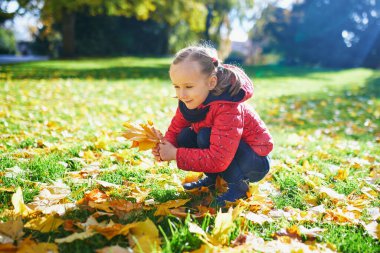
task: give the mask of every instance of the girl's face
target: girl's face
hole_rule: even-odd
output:
[[[194,61],[185,60],[179,63],[171,65],[169,73],[178,98],[180,101],[184,102],[188,109],[195,109],[205,101],[210,91],[213,90],[217,83],[217,78],[215,75],[207,76],[201,72],[201,67],[199,63]]]

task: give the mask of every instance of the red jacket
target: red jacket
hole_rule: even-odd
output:
[[[240,140],[245,141],[259,156],[266,156],[273,150],[273,140],[265,124],[256,112],[248,108],[243,102],[252,97],[253,93],[253,84],[247,75],[241,70],[236,67],[229,65],[223,65],[227,68],[236,68],[240,75],[242,82],[242,88],[245,93],[244,98],[237,102],[219,100],[213,101],[206,105],[201,105],[202,108],[209,106],[209,110],[205,118],[201,121],[193,123],[187,121],[181,112],[178,108],[165,135],[166,139],[179,149],[177,151],[176,159],[178,168],[185,170],[212,173],[217,173],[226,170],[234,157],[238,147]],[[190,125],[197,134],[201,128],[207,127],[211,128],[210,145],[208,149],[190,148],[179,148],[176,141],[176,138],[183,128],[189,127]]]

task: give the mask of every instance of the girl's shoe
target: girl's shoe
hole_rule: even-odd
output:
[[[229,187],[228,191],[222,195],[218,197],[217,197],[215,201],[217,206],[221,207],[225,207],[226,203],[226,201],[230,202],[234,202],[239,199],[241,198],[245,198],[246,197],[246,193],[248,189],[248,185],[247,187],[243,187],[243,185],[236,185],[230,184]]]
[[[205,177],[195,182],[187,183],[183,184],[183,188],[186,190],[191,190],[197,188],[205,187],[214,188],[215,186],[215,179],[209,177]]]

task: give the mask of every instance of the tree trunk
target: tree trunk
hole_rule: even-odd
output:
[[[63,10],[62,25],[62,32],[63,50],[63,54],[62,56],[66,58],[74,57],[75,55],[75,13],[64,11]]]
[[[212,22],[213,16],[213,9],[211,5],[212,4],[210,4],[206,6],[207,8],[208,13],[207,14],[206,18],[205,35],[205,40],[208,41],[210,40],[210,30]]]

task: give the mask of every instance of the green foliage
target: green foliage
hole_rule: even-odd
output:
[[[281,209],[285,207],[290,206],[304,210],[306,209],[306,204],[304,200],[303,192],[299,187],[304,184],[303,178],[298,174],[292,173],[288,171],[283,171],[277,173],[273,175],[275,180],[279,185],[281,194],[273,197],[275,203],[277,208]]]
[[[364,230],[360,227],[345,225],[324,224],[321,226],[327,230],[323,233],[324,240],[333,243],[337,246],[337,250],[340,252],[356,253],[357,252],[371,252],[375,253],[380,251],[380,245],[379,241],[372,238],[366,235],[365,234]]]
[[[14,36],[12,32],[4,28],[0,27],[0,54],[14,54],[16,51],[16,42]]]

